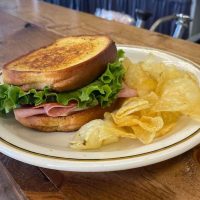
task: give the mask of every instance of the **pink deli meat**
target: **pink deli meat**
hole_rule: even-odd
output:
[[[43,114],[52,117],[56,117],[67,116],[75,112],[82,110],[83,109],[77,108],[77,103],[73,103],[75,102],[71,103],[70,103],[66,106],[62,105],[58,103],[48,103],[42,104],[38,106],[30,107],[25,107],[19,108],[14,110],[15,117],[18,118],[24,118]],[[130,88],[125,84],[123,84],[123,87],[121,91],[119,92],[118,97],[119,98],[125,98],[137,96],[137,94],[136,90]]]
[[[42,104],[38,106],[25,108],[19,108],[14,110],[14,112],[15,116],[19,118],[23,118],[32,116],[36,115],[45,114],[48,116],[52,117],[67,116],[74,112],[81,110],[77,108],[77,104],[75,103],[71,103],[66,106],[56,103],[45,103],[47,104]]]
[[[121,90],[118,94],[118,97],[121,98],[126,98],[133,97],[137,96],[137,91],[134,89],[130,88],[124,83],[123,82],[123,86]]]

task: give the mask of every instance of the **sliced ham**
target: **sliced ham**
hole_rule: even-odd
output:
[[[14,112],[16,118],[24,118],[32,116],[44,114],[48,116],[53,117],[67,116],[75,112],[82,110],[82,109],[77,108],[77,103],[73,102],[72,102],[65,106],[58,103],[48,103],[42,104],[38,106],[30,107],[26,107],[15,109]],[[120,98],[124,98],[137,96],[137,94],[136,90],[130,88],[125,84],[123,84],[123,87],[121,91],[119,92],[118,97]]]
[[[120,98],[124,98],[133,97],[137,96],[137,91],[135,89],[129,88],[124,82],[123,85],[122,90],[118,93],[118,97]]]
[[[19,116],[17,117],[23,118],[32,116],[36,115],[45,114],[44,108],[40,108],[36,109],[33,107],[29,107],[31,108],[22,108],[14,109],[14,112],[15,116]]]
[[[32,107],[23,108],[19,108],[14,110],[14,113],[16,117],[23,118],[32,116],[36,115],[45,114],[48,116],[55,117],[63,116],[67,116],[74,112],[81,110],[77,108],[77,104],[75,103],[70,103],[66,106],[56,103],[46,103],[38,106]]]
[[[77,104],[75,103],[71,103],[66,106],[58,104],[59,103],[46,103],[48,104],[44,104],[37,107],[40,108],[42,106],[44,108],[45,114],[47,114],[49,116],[54,117],[63,116],[67,116],[72,113],[72,112],[77,111]]]

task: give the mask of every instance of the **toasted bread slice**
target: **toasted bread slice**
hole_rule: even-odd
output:
[[[89,83],[94,80],[105,71],[107,63],[114,61],[116,57],[117,52],[116,47],[114,43],[109,37],[105,36],[97,35],[99,36],[74,36],[63,38],[58,40],[54,43],[48,46],[32,52],[17,59],[5,65],[3,69],[3,79],[5,83],[21,86],[25,90],[33,88],[40,90],[47,86],[53,90],[58,92],[63,91],[73,90],[88,84]]]
[[[68,116],[64,117],[50,117],[46,115],[39,115],[28,117],[22,118],[15,116],[16,120],[22,124],[23,125],[30,128],[45,132],[68,131],[73,131],[77,130],[82,126],[88,122],[94,119],[99,119],[103,118],[105,112],[110,112],[114,110],[114,109],[118,107],[119,101],[115,101],[111,106],[106,108],[102,108],[98,106],[93,107],[86,110],[80,111]]]

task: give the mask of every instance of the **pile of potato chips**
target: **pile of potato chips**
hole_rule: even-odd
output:
[[[133,63],[126,57],[124,61],[124,65],[126,72],[124,81],[129,87],[137,90],[138,96],[126,99],[120,108],[112,113],[105,113],[104,120],[99,119],[91,121],[82,127],[77,133],[71,145],[72,148],[79,149],[92,149],[99,148],[104,145],[119,141],[119,138],[124,137],[134,139],[138,139],[145,144],[151,143],[157,137],[165,135],[174,127],[181,116],[184,115],[188,116],[196,120],[200,121],[200,90],[199,83],[195,76],[189,72],[183,71],[171,65],[167,66],[163,63],[156,60],[155,56],[149,55],[147,59],[142,62],[137,63]]]

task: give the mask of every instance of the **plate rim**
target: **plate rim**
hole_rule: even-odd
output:
[[[183,142],[188,140],[197,134],[200,133],[200,128],[199,128],[190,135],[183,139],[175,143],[165,147],[148,152],[138,154],[134,155],[130,155],[125,157],[121,157],[107,158],[101,159],[103,158],[95,159],[85,159],[71,158],[67,158],[55,156],[48,155],[40,153],[35,152],[30,150],[25,149],[18,146],[7,141],[0,137],[0,141],[4,141],[3,142],[10,145],[11,146],[15,147],[15,148],[26,152],[32,154],[43,157],[56,159],[59,160],[66,160],[82,162],[82,161],[91,162],[95,161],[96,162],[106,161],[117,160],[126,160],[126,159],[139,157],[151,154],[158,152],[160,152],[166,149],[170,149],[172,147],[182,143]]]
[[[128,157],[120,158],[115,158],[103,160],[82,160],[62,158],[58,158],[41,154],[36,153],[34,152],[30,152],[26,150],[11,144],[1,138],[0,139],[0,152],[10,157],[25,163],[40,167],[58,170],[80,172],[97,172],[114,171],[130,169],[141,167],[160,162],[172,158],[181,154],[191,149],[200,143],[200,130],[197,130],[196,132],[184,139],[176,143],[162,149],[156,150],[153,152],[146,153],[143,155],[137,155]],[[14,155],[11,149],[14,149]]]
[[[21,148],[6,141],[3,142],[4,144],[8,143],[7,146],[11,146],[16,149],[16,148],[21,149],[20,152],[26,152],[28,155],[33,154],[37,157],[48,157],[48,159],[61,160],[65,162],[69,162],[69,160],[73,162],[98,162],[105,162],[109,161],[109,162],[117,160],[117,161],[122,160],[130,160],[137,157],[142,157],[150,154],[154,154],[160,151],[164,151],[168,149],[170,149],[179,145],[184,142],[189,140],[194,137],[200,133],[200,129],[199,129],[186,138],[166,147],[156,150],[149,152],[131,156],[121,157],[116,158],[98,159],[91,159],[88,161],[87,159],[83,159],[63,158],[54,156],[46,155],[34,152]],[[167,54],[168,54],[183,60],[191,64],[200,71],[200,65],[194,62],[189,59],[185,58],[184,57],[168,51],[156,48],[149,47],[137,45],[131,45],[117,44],[117,47],[122,47],[146,49],[157,51]],[[124,166],[123,168],[118,169],[114,169],[112,168],[107,170],[104,166],[104,170],[96,169],[99,167],[96,167],[92,170],[90,168],[90,171],[112,171],[116,170],[129,169]],[[189,148],[187,148],[181,152],[179,153],[174,153],[177,155],[171,155],[171,157],[167,158],[163,158],[163,160],[165,160],[180,154],[192,148],[198,144],[200,143],[200,139],[199,141]],[[55,165],[53,168],[47,164],[42,164],[41,168],[42,167],[55,169]],[[71,171],[77,171],[72,169],[66,168],[66,170]],[[85,169],[79,169],[78,171],[85,171],[89,171]],[[0,136],[0,144],[1,144],[3,139]],[[137,167],[147,165],[149,164],[142,164]],[[159,161],[149,163],[151,164],[159,162]],[[22,159],[21,162],[27,162]],[[37,166],[41,165],[40,164],[39,162],[36,166]],[[7,155],[5,150],[3,153]],[[56,169],[61,169],[58,167],[56,167]],[[8,156],[12,157],[12,155],[8,155]],[[34,166],[33,162],[28,164],[33,164]],[[0,146],[0,152],[1,150],[1,145]],[[136,168],[132,166],[131,168]]]
[[[163,53],[165,53],[181,59],[187,61],[189,63],[193,63],[191,64],[195,65],[196,68],[200,70],[200,64],[197,63],[189,59],[175,53],[165,50],[157,48],[150,47],[139,45],[123,44],[116,44],[117,47],[127,47],[129,48],[134,47],[142,49],[154,50],[159,51]]]

